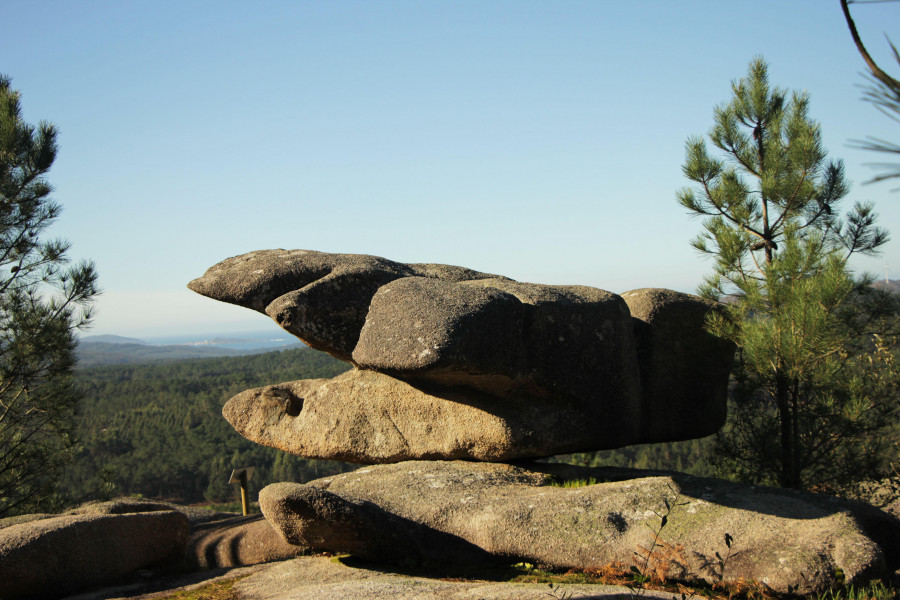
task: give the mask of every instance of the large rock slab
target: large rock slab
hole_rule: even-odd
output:
[[[59,516],[40,518],[0,529],[0,598],[7,599],[23,597],[59,597],[69,592],[123,577],[137,570],[181,559],[188,538],[190,525],[186,516],[163,505],[133,501],[118,501],[93,505]]]
[[[615,403],[637,407],[640,385],[629,311],[623,300],[614,294],[586,286],[549,286],[498,279],[452,282],[409,276],[384,285],[374,295],[352,359],[362,368],[375,370],[408,380],[427,380],[449,385],[466,386],[500,396],[515,396],[522,393],[541,394],[549,398],[570,397],[588,403]]]
[[[418,459],[459,459],[499,461],[622,446],[642,437],[634,404],[610,402],[606,404],[579,402],[563,398],[549,405],[545,397],[520,394],[516,399],[500,398],[480,392],[406,382],[377,372],[353,369],[332,379],[303,380],[248,390],[230,399],[223,408],[223,415],[239,433],[250,440],[302,456],[361,463],[382,463]]]
[[[323,551],[352,554],[366,560],[412,566],[466,563],[479,564],[491,561],[490,553],[462,538],[388,511],[374,503],[354,501],[315,486],[287,483],[267,485],[265,516],[289,543],[310,547]]]
[[[683,475],[533,464],[532,470],[504,464],[419,461],[369,467],[305,484],[273,484],[260,492],[260,505],[265,515],[290,541],[328,550],[351,552],[369,560],[445,561],[450,544],[468,544],[494,556],[519,559],[563,568],[596,569],[615,563],[661,572],[672,581],[756,581],[778,592],[815,593],[842,581],[857,583],[894,572],[900,564],[900,521],[870,506],[811,494],[737,484]],[[554,479],[598,477],[604,482],[572,489],[549,485]],[[427,528],[444,535],[421,543]],[[641,555],[647,550],[653,551],[645,568]],[[726,533],[734,540],[730,550],[725,542]],[[468,553],[459,553],[462,561],[475,551],[468,547]],[[724,571],[716,553],[727,558]]]

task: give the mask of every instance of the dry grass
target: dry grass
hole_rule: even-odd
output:
[[[190,590],[185,590],[176,592],[169,595],[155,597],[154,600],[239,600],[239,596],[234,592],[233,588],[236,583],[248,575],[244,575],[230,579],[220,579]]]
[[[900,598],[900,591],[882,582],[876,581],[858,588],[852,586],[833,589],[818,595],[804,596],[790,596],[776,593],[759,583],[740,580],[734,582],[692,586],[668,580],[662,573],[649,579],[641,585],[636,585],[632,570],[622,562],[613,562],[600,568],[581,571],[571,570],[560,572],[543,570],[528,563],[518,563],[515,567],[520,573],[508,581],[523,583],[566,584],[599,584],[628,587],[634,598],[639,598],[644,590],[659,591],[671,593],[674,600],[833,600],[888,600]]]

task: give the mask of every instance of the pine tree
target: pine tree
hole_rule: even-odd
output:
[[[72,382],[76,330],[90,319],[90,302],[97,293],[95,267],[89,263],[67,265],[68,244],[60,240],[41,241],[41,237],[60,212],[60,206],[49,198],[53,188],[43,179],[57,157],[56,128],[47,122],[32,126],[22,121],[19,93],[11,88],[11,79],[0,75],[0,516],[52,508],[54,480],[73,449],[74,416],[79,397]]]
[[[713,260],[714,268],[699,290],[704,297],[726,303],[723,310],[711,317],[710,330],[736,343],[738,353],[730,421],[717,440],[714,459],[719,468],[740,479],[800,488],[832,489],[859,479],[876,476],[882,471],[887,430],[897,413],[898,374],[886,343],[886,318],[896,310],[893,299],[869,286],[872,280],[854,277],[846,262],[854,254],[872,254],[889,239],[887,232],[879,228],[871,205],[857,203],[842,220],[838,208],[849,191],[841,161],[828,161],[818,124],[808,116],[809,96],[769,86],[767,64],[760,57],[752,62],[746,77],[732,84],[733,99],[716,109],[709,140],[718,152],[711,155],[703,138],[689,138],[683,172],[696,185],[679,191],[678,201],[693,214],[704,218],[704,230],[692,245]]]

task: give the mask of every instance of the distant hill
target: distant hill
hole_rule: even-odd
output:
[[[96,335],[84,336],[80,338],[80,343],[96,343],[119,344],[148,344],[145,341],[135,338],[106,334],[101,335]]]
[[[151,345],[140,340],[132,342],[120,341],[130,339],[118,336],[90,336],[81,340],[76,350],[79,368],[103,365],[118,365],[142,363],[165,360],[176,360],[194,358],[230,357],[259,354],[273,351],[274,348],[236,349],[213,345],[193,345],[189,344],[173,345]],[[294,348],[303,345],[299,343],[285,345],[284,348]],[[116,341],[97,341],[97,338],[116,338]]]
[[[250,341],[243,338],[221,337],[214,337],[214,338],[193,342],[186,342],[182,345],[197,346],[223,345],[230,344],[238,344]]]
[[[872,287],[878,289],[885,289],[890,292],[896,294],[900,294],[900,280],[877,280],[872,283]],[[739,296],[733,294],[729,294],[721,298],[721,302],[727,304],[735,302]]]
[[[880,280],[873,283],[873,287],[881,289],[886,289],[891,292],[895,293],[900,294],[900,280],[888,280],[884,281]]]

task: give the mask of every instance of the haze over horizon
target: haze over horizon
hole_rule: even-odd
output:
[[[468,1],[221,2],[8,0],[0,4],[0,18],[7,26],[0,41],[0,71],[14,80],[27,122],[52,121],[60,130],[60,154],[48,177],[64,210],[51,232],[72,242],[71,259],[95,259],[104,293],[97,302],[95,323],[84,335],[113,334],[137,338],[247,331],[283,332],[265,316],[198,296],[184,286],[220,260],[256,249],[281,247],[379,255],[395,261],[455,264],[537,283],[590,285],[617,292],[648,286],[694,291],[711,266],[689,246],[702,227],[675,202],[676,191],[688,183],[681,173],[686,139],[710,130],[715,106],[730,99],[730,82],[745,75],[751,58],[762,54],[770,65],[771,84],[807,92],[831,157],[843,158],[854,189],[846,201],[874,201],[881,225],[900,237],[900,194],[896,182],[861,185],[877,173],[865,165],[889,159],[848,145],[867,136],[900,140],[898,124],[861,100],[864,68],[836,2],[762,0],[751,3]],[[884,35],[900,44],[896,4],[853,4],[852,10],[862,37],[880,65],[896,76],[898,69]],[[900,241],[891,241],[878,258],[854,262],[858,269],[900,280]]]

